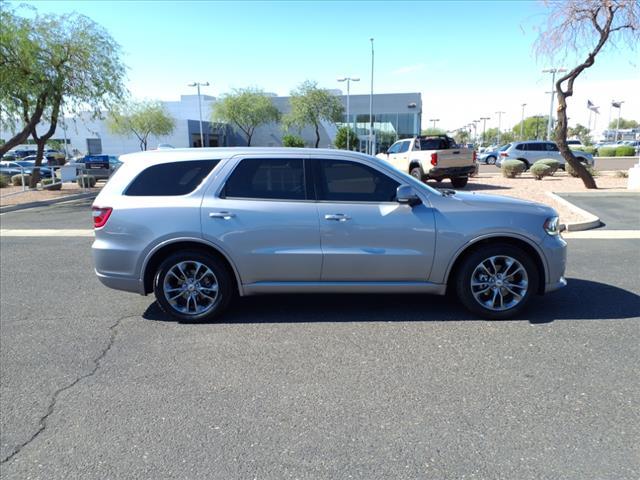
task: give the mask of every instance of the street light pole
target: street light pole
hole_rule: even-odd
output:
[[[544,73],[552,73],[551,92],[550,112],[549,115],[547,129],[547,140],[551,140],[551,133],[553,121],[553,111],[555,92],[555,79],[556,73],[566,72],[567,70],[563,68],[549,68],[551,69],[546,69],[541,72]]]
[[[347,82],[347,102],[346,100],[347,108],[346,106],[347,114],[347,150],[351,150],[350,145],[350,105],[350,81],[356,82],[360,81],[360,78],[343,77],[336,80],[339,82]]]
[[[618,110],[618,117],[616,127],[615,137],[614,142],[618,142],[619,127],[621,115],[621,106],[624,101],[613,102],[612,100],[612,106],[619,109]]]
[[[486,121],[491,119],[489,118],[491,117],[481,117],[480,120],[483,120],[483,130],[482,137],[481,146],[483,146],[486,139],[485,140],[486,128]]]
[[[522,109],[521,123],[520,132],[520,139],[521,141],[524,140],[524,114],[526,103],[524,103],[521,105]]]
[[[200,132],[201,148],[205,147],[204,146],[203,124],[202,121],[202,110],[201,99],[200,86],[210,86],[209,81],[205,82],[194,82],[187,85],[193,87],[197,87],[198,104],[199,110],[199,122]]]
[[[369,152],[372,156],[375,155],[375,145],[373,139],[373,96],[374,74],[374,38],[370,38],[371,46],[371,84],[370,91],[369,114],[369,142],[370,152]]]
[[[430,122],[433,122],[432,128],[435,129],[436,127],[436,122],[438,122],[441,120],[439,119],[429,119]]]
[[[501,115],[507,112],[501,111],[497,111],[499,112],[494,112],[499,115],[498,122],[498,131],[497,144],[500,145],[501,133]]]

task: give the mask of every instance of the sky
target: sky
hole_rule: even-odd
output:
[[[451,131],[482,117],[490,117],[486,128],[498,127],[498,111],[502,111],[501,128],[509,128],[521,120],[522,104],[526,102],[525,115],[549,114],[551,77],[541,71],[551,66],[572,67],[572,59],[554,65],[534,55],[533,44],[547,20],[546,7],[538,1],[304,1],[218,2],[208,1],[30,1],[40,13],[83,13],[106,28],[123,49],[123,61],[128,67],[127,85],[133,96],[139,99],[177,100],[180,95],[196,93],[187,84],[196,81],[211,83],[202,93],[217,96],[239,87],[253,86],[284,96],[306,79],[316,80],[322,88],[345,88],[335,80],[345,76],[360,77],[361,81],[351,85],[351,94],[369,94],[371,76],[371,38],[375,38],[374,93],[421,92],[423,104],[423,129],[432,124],[429,119],[438,118],[437,126]],[[588,100],[601,107],[596,126],[598,130],[608,123],[611,100],[623,100],[622,117],[640,120],[640,50],[621,45],[604,49],[594,65],[576,81],[568,112],[571,124],[589,122]]]

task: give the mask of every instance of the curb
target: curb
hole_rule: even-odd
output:
[[[547,191],[546,194],[556,201],[561,203],[574,212],[582,216],[587,218],[587,220],[580,222],[569,223],[565,224],[567,232],[583,231],[596,228],[602,225],[600,218],[593,214],[583,209],[578,207],[567,200],[552,192]]]
[[[39,207],[47,206],[59,203],[75,200],[94,197],[97,196],[98,192],[89,192],[87,193],[68,195],[66,196],[48,200],[38,201],[4,207],[0,207],[0,214],[15,211],[34,208]]]

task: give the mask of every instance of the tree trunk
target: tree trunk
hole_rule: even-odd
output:
[[[2,145],[0,145],[0,157],[13,148],[25,142],[35,127],[40,121],[44,111],[45,100],[47,95],[42,94],[38,99],[34,112],[29,118],[25,119],[25,126],[19,133]]]
[[[319,128],[318,124],[315,124],[315,129],[316,137],[315,148],[317,148],[319,147],[320,139],[320,135]]]
[[[37,184],[41,177],[39,168],[42,164],[42,159],[43,157],[46,140],[43,141],[41,138],[36,140],[37,146],[37,151],[35,165],[36,169],[35,167],[32,172],[29,188],[36,188]]]
[[[39,167],[42,165],[42,161],[44,157],[44,151],[47,141],[52,137],[56,130],[60,106],[62,99],[61,95],[54,99],[54,103],[51,114],[49,129],[42,135],[38,136],[34,125],[31,131],[31,134],[37,145],[37,152],[36,156],[35,167]],[[35,188],[40,178],[40,169],[35,168],[31,177],[30,188]]]
[[[253,135],[249,134],[247,136],[247,147],[250,147],[251,145],[252,136]]]

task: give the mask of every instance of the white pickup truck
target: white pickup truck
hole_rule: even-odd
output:
[[[477,171],[476,152],[471,148],[459,148],[453,139],[445,135],[437,135],[435,136],[423,136],[407,139],[403,139],[396,142],[384,153],[377,154],[378,158],[385,160],[398,169],[406,172],[423,181],[430,179],[440,181],[445,178],[450,178],[453,188],[462,188],[467,184],[469,175]]]

